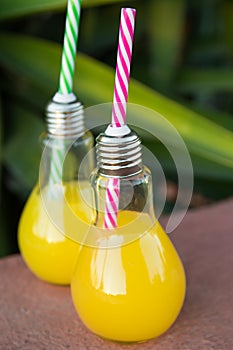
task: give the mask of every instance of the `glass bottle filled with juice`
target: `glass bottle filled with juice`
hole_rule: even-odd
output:
[[[93,213],[80,194],[80,187],[87,198],[90,194],[89,177],[94,165],[91,150],[93,146],[93,135],[84,129],[83,114],[83,107],[71,93],[71,101],[67,103],[58,102],[53,99],[46,109],[48,132],[42,137],[43,152],[38,183],[33,190],[25,206],[19,222],[18,235],[19,248],[23,258],[30,270],[42,280],[52,283],[65,285],[70,283],[74,267],[80,248],[79,244],[66,237],[72,223],[69,218],[69,210],[85,222],[89,222]],[[85,156],[85,163],[80,173],[80,164]],[[58,221],[63,224],[56,225]],[[79,230],[78,226],[74,229]]]
[[[94,224],[87,237],[79,256],[71,284],[72,298],[76,309],[83,323],[93,332],[101,337],[120,342],[138,342],[147,340],[158,336],[165,332],[175,321],[181,309],[184,300],[186,287],[185,275],[182,263],[174,247],[154,215],[152,185],[150,170],[142,165],[140,139],[132,132],[122,137],[112,137],[102,133],[97,140],[97,152],[98,166],[92,176],[92,184],[95,200],[95,219]],[[118,179],[119,187],[119,206],[117,216],[117,227],[113,229],[103,228],[106,212],[106,206],[105,199],[109,178]]]

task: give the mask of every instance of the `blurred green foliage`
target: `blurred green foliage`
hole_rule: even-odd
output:
[[[183,138],[190,152],[194,166],[195,180],[195,190],[212,199],[219,199],[233,195],[233,101],[232,97],[233,87],[233,2],[228,0],[133,0],[124,2],[120,0],[83,0],[83,7],[75,79],[75,91],[86,106],[104,102],[112,102],[120,7],[133,6],[138,10],[130,91],[130,101],[154,109],[166,117],[176,128]],[[0,257],[17,250],[16,236],[18,220],[25,201],[37,178],[41,149],[38,140],[40,134],[44,129],[44,107],[57,89],[65,20],[66,0],[2,0],[0,11],[0,145],[0,204]],[[165,147],[149,136],[143,141],[154,153],[161,163],[168,178],[176,179],[175,167]],[[160,124],[146,116],[144,122],[150,127],[153,123],[160,130]]]

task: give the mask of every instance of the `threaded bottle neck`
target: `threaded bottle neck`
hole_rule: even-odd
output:
[[[139,174],[142,170],[142,156],[141,141],[135,133],[131,131],[130,133],[121,137],[114,136],[110,136],[105,133],[99,135],[97,139],[97,164],[99,171],[101,175],[121,177],[129,176]]]
[[[48,136],[52,138],[79,138],[85,133],[84,118],[83,106],[77,99],[74,94],[74,98],[70,101],[68,103],[63,99],[56,98],[56,94],[55,97],[47,106],[46,111],[46,116],[47,128]]]

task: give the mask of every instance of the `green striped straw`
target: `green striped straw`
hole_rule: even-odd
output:
[[[72,93],[73,85],[73,80],[75,64],[75,60],[77,47],[78,33],[79,29],[81,6],[81,0],[68,0],[67,12],[65,28],[64,42],[63,47],[62,58],[58,91],[55,95],[53,99],[54,103],[62,104],[65,112],[65,106],[76,100],[76,96]],[[51,162],[50,174],[50,178],[49,182],[53,185],[61,183],[62,177],[62,168],[65,152],[65,145],[64,140],[54,140],[54,145]],[[52,186],[51,191],[52,198],[56,198],[56,187]],[[59,128],[59,119],[58,122],[57,128]]]
[[[59,89],[58,88],[59,93],[64,94],[68,94],[72,92],[74,71],[75,64],[76,50],[78,34],[80,18],[81,6],[81,0],[69,0],[68,5],[65,30],[63,50],[62,58],[62,62],[60,74]]]

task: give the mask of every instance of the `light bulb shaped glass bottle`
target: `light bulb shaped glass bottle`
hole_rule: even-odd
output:
[[[138,342],[150,339],[160,335],[168,329],[176,319],[183,304],[186,288],[185,275],[182,263],[174,247],[154,215],[152,187],[152,183],[150,171],[142,165],[140,140],[133,132],[120,138],[110,137],[103,133],[97,140],[97,149],[98,167],[92,175],[92,185],[95,197],[95,228],[88,236],[79,256],[71,284],[72,298],[76,309],[83,323],[93,332],[101,337],[116,341],[129,342]],[[120,196],[117,228],[110,230],[100,229],[103,227],[105,206],[105,193],[109,177],[118,177],[120,184]]]
[[[87,196],[91,193],[89,183],[89,177],[94,165],[91,150],[93,146],[93,137],[90,131],[84,129],[83,107],[72,93],[71,102],[65,103],[52,100],[48,105],[46,110],[48,131],[42,138],[43,148],[40,170],[40,177],[38,183],[33,190],[25,206],[19,222],[18,235],[19,248],[23,258],[27,265],[36,276],[45,281],[52,283],[65,285],[70,283],[73,271],[81,246],[67,237],[70,223],[67,215],[67,210],[72,210],[82,221],[89,222],[92,214],[90,209],[80,194],[80,187]],[[80,173],[79,167],[84,157],[85,161]],[[58,219],[62,225],[56,225]]]

